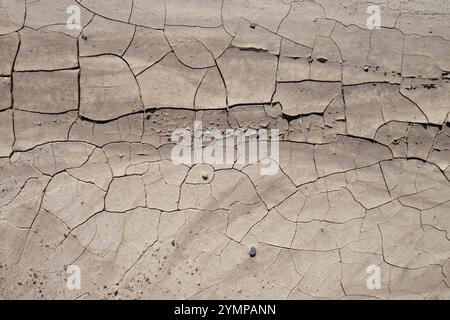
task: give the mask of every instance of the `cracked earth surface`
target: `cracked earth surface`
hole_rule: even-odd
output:
[[[421,299],[450,297],[450,3],[445,0],[381,0],[382,29],[367,30],[367,0],[245,0],[0,0],[0,298],[107,298],[138,299],[142,298],[241,299],[254,298],[299,299],[398,298]],[[195,119],[212,128],[275,128],[281,131],[279,171],[275,176],[260,176],[258,165],[179,165],[171,161],[170,133],[177,128],[192,128]],[[75,264],[81,268],[81,290],[66,289],[66,266]],[[381,290],[368,290],[366,268],[372,264],[381,267]],[[66,9],[72,5],[80,5],[82,30],[68,30]],[[248,255],[252,245],[258,250],[255,258]]]

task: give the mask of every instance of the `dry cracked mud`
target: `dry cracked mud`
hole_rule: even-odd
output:
[[[368,0],[58,0],[0,0],[0,298],[91,299],[230,299],[450,299],[450,2],[445,0],[380,0],[381,26],[372,30],[366,25]],[[177,128],[191,128],[197,119],[206,127],[222,130],[240,128],[280,130],[279,172],[273,176],[260,176],[260,163],[219,165],[200,164],[184,165],[171,161],[171,133]],[[67,286],[67,267],[73,265],[81,269],[81,287],[75,291]],[[67,28],[67,8],[74,5],[81,9],[80,29]],[[380,288],[368,288],[369,266],[380,268]]]

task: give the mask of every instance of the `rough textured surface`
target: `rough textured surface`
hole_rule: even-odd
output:
[[[369,30],[367,24],[369,0],[318,0],[312,1],[242,0],[0,0],[0,298],[125,299],[159,298],[214,299],[359,299],[448,299],[450,295],[450,9],[449,1],[410,0],[380,1],[381,28]],[[260,176],[260,164],[184,165],[171,161],[171,133],[178,128],[193,130],[194,120],[203,121],[204,127],[219,129],[279,129],[281,138],[278,173],[271,176]],[[66,286],[68,265],[80,266],[82,287],[73,291]],[[366,284],[368,266],[379,266],[381,287],[372,291]],[[66,27],[68,6],[80,6],[80,29]]]

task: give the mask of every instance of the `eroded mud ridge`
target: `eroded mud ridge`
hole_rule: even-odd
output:
[[[381,28],[370,29],[366,25],[368,1],[358,0],[81,0],[0,0],[0,298],[222,298],[334,299],[357,298],[450,298],[450,251],[450,2],[445,0],[380,0]],[[261,176],[258,164],[182,165],[172,162],[170,134],[177,128],[192,128],[195,120],[207,127],[221,130],[243,128],[280,130],[280,169],[276,175]],[[80,6],[81,30],[67,27],[67,7]],[[67,285],[67,266],[79,266],[82,285],[76,290]],[[372,267],[379,267],[380,286],[370,287],[367,281]]]

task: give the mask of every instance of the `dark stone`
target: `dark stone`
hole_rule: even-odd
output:
[[[422,86],[427,89],[429,90],[432,89],[436,89],[436,85],[434,84],[423,84]]]
[[[252,257],[252,258],[256,256],[257,251],[255,247],[251,247],[251,248],[249,252],[250,257]]]

